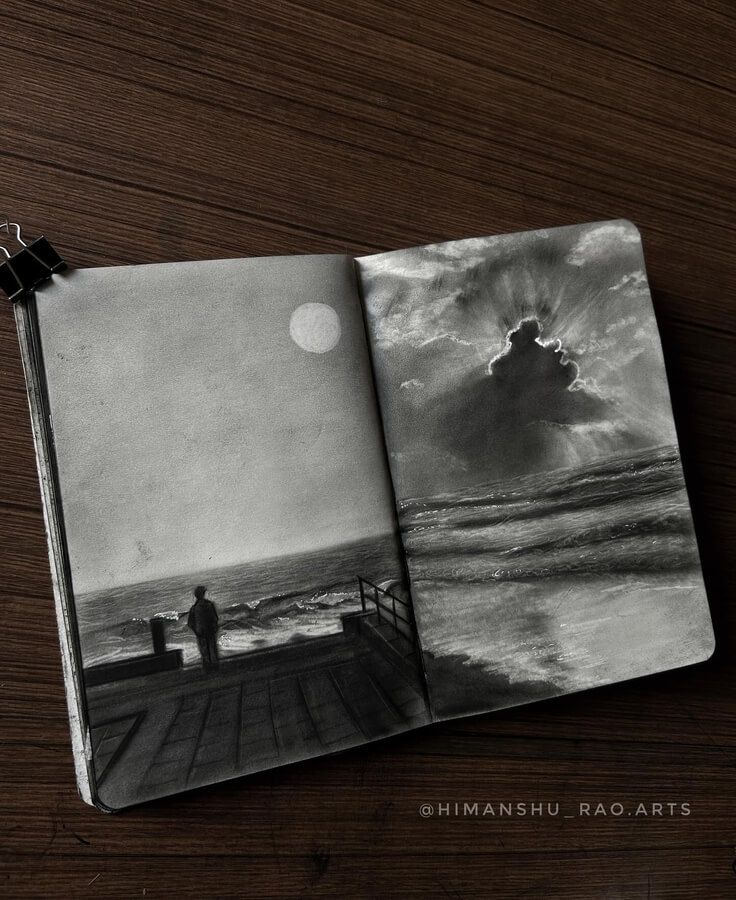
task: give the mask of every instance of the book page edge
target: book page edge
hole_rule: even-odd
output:
[[[92,788],[93,778],[90,737],[85,721],[81,673],[74,648],[70,604],[72,600],[65,562],[65,549],[54,473],[52,424],[45,412],[43,381],[39,343],[35,337],[35,297],[13,305],[26,386],[42,505],[55,608],[76,779],[79,793],[85,803],[105,809],[93,800]]]

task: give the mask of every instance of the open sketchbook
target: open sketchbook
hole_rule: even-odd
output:
[[[439,244],[364,257],[304,256],[85,269],[57,275],[16,311],[27,378],[48,531],[78,779],[83,798],[107,810],[355,745],[445,718],[501,708],[698,662],[712,654],[713,638],[638,231],[624,220]]]

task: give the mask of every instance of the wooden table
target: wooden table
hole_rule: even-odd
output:
[[[1,667],[0,893],[13,897],[285,897],[299,895],[452,897],[731,897],[736,891],[736,710],[734,684],[733,538],[736,521],[736,303],[734,120],[736,8],[731,0],[585,0],[291,2],[107,2],[5,0],[2,12],[2,207],[22,220],[29,235],[46,232],[69,261],[77,266],[305,252],[361,253],[446,239],[615,217],[632,218],[643,233],[718,638],[718,655],[706,665],[538,705],[434,727],[351,752],[165,800],[109,818],[78,801],[73,778],[42,519],[22,376],[10,304],[0,306],[1,579],[4,605]],[[664,815],[617,816],[618,806],[664,802]],[[544,804],[545,815],[501,815],[500,803]],[[495,805],[496,815],[453,815],[465,802]]]

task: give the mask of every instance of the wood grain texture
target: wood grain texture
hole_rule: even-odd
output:
[[[0,658],[0,894],[11,897],[263,897],[316,896],[719,898],[736,894],[736,687],[733,547],[736,534],[736,302],[734,113],[736,10],[729,0],[564,0],[405,0],[319,0],[108,2],[6,0],[3,6],[2,208],[22,219],[30,235],[45,232],[74,266],[305,252],[367,252],[441,240],[616,217],[632,218],[643,235],[718,640],[717,656],[705,665],[510,711],[430,728],[362,749],[176,797],[107,818],[76,798],[31,431],[10,304],[0,307],[0,558],[4,611]],[[419,816],[420,803],[560,803],[559,816]],[[689,803],[689,816],[575,816],[580,802],[625,804]]]

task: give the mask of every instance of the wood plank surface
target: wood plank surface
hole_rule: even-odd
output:
[[[514,710],[424,729],[360,749],[156,802],[110,817],[84,806],[76,795],[30,426],[10,303],[0,304],[0,574],[4,605],[0,666],[0,895],[11,897],[359,897],[722,898],[736,896],[736,634],[734,548],[736,533],[736,267],[734,213],[736,205],[736,6],[729,0],[452,0],[359,0],[348,4],[332,0],[182,0],[91,3],[80,0],[3,3],[0,208],[21,220],[30,236],[45,232],[73,266],[312,252],[362,253],[448,239],[618,217],[633,219],[642,232],[718,640],[715,659],[701,666]]]

